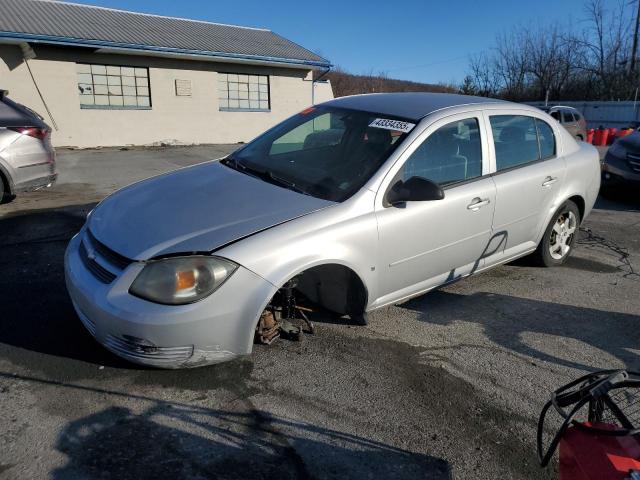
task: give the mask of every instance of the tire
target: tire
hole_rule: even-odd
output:
[[[5,191],[5,180],[2,174],[0,174],[0,204],[5,203],[5,195],[8,196],[8,192]]]
[[[550,267],[559,266],[565,263],[573,250],[574,245],[576,240],[581,219],[579,210],[576,204],[571,201],[566,201],[558,210],[555,214],[547,227],[541,240],[536,250],[531,256],[532,260],[537,264],[544,267]]]

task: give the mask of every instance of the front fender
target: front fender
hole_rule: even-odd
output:
[[[312,267],[328,264],[337,264],[349,268],[359,277],[368,293],[368,306],[377,296],[377,251],[378,245],[377,222],[372,208],[373,202],[373,191],[364,195],[366,201],[356,200],[349,204],[342,204],[331,209],[322,210],[274,227],[242,240],[217,251],[216,254],[229,259],[256,273],[278,288],[292,277]],[[371,208],[362,208],[363,203]]]

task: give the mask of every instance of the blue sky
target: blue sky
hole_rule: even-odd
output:
[[[385,72],[391,77],[426,82],[460,82],[464,76],[470,54],[491,48],[496,33],[515,25],[546,23],[551,21],[574,22],[584,17],[583,10],[584,0],[491,0],[419,1],[341,0],[299,1],[289,0],[209,0],[205,1],[185,0],[157,0],[153,1],[133,0],[75,0],[75,2],[149,13],[198,19],[224,23],[268,28],[322,55],[334,64],[354,73]]]

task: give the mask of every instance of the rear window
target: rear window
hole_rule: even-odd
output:
[[[495,148],[496,164],[497,172],[555,156],[555,140],[552,129],[547,123],[532,117],[520,115],[498,115],[490,117],[490,121]]]

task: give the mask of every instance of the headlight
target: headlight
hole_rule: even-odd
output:
[[[609,153],[614,156],[620,158],[626,158],[627,154],[627,150],[625,148],[620,142],[616,141],[609,148],[608,153]]]
[[[193,303],[211,294],[229,278],[237,268],[236,264],[223,258],[208,256],[195,256],[169,258],[148,262],[132,284],[129,291],[133,295],[158,303],[175,305]]]

